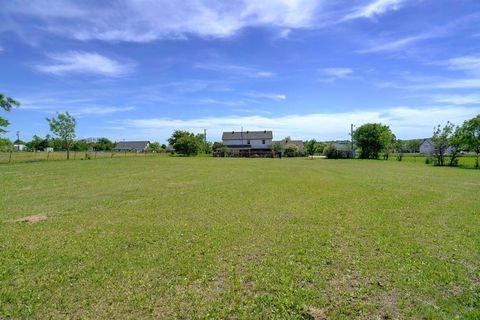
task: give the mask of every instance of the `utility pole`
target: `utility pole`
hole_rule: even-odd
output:
[[[354,124],[351,124],[351,144],[352,158],[355,158],[354,144],[353,135]]]
[[[17,131],[16,130],[17,142],[20,141],[20,133],[21,132]]]
[[[206,146],[207,143],[207,129],[204,129],[204,142]]]

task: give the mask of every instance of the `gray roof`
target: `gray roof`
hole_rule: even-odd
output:
[[[425,140],[424,138],[421,144],[421,145],[426,142],[432,145],[433,145],[432,140],[431,138],[426,138]]]
[[[120,142],[117,142],[115,148],[115,150],[143,150],[147,148],[150,143],[149,141],[124,141]]]
[[[233,131],[227,132],[223,132],[222,139],[223,140],[238,140],[245,139],[249,140],[268,139],[273,139],[273,133],[274,132],[265,130],[263,131],[247,131],[239,132]]]
[[[276,142],[280,143],[284,146],[286,146],[290,144],[292,144],[296,146],[300,149],[303,149],[304,147],[304,142],[301,140],[284,140],[286,139],[278,141],[273,141],[273,143],[277,143]]]

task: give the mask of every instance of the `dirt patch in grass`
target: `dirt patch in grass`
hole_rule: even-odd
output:
[[[37,214],[39,215],[34,215],[21,218],[14,220],[13,222],[17,223],[21,223],[34,224],[45,220],[48,219],[47,215],[43,214]]]
[[[310,315],[313,319],[318,320],[324,320],[328,319],[325,310],[323,309],[311,306],[307,306],[306,308],[308,315]]]

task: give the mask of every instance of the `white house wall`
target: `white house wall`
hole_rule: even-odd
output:
[[[269,148],[272,144],[272,139],[265,139],[265,144],[261,143],[263,139],[250,139],[250,144],[253,150],[254,149],[260,149]],[[240,140],[223,140],[223,144],[226,146],[237,145],[248,144],[248,140],[246,139],[242,139],[244,140],[238,139]]]

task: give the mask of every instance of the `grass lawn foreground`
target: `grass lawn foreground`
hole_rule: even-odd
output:
[[[344,160],[183,158],[175,157],[128,157],[90,161],[37,162],[0,165],[0,318],[99,318],[324,319],[377,318],[480,319],[480,170],[434,167],[412,162]]]

